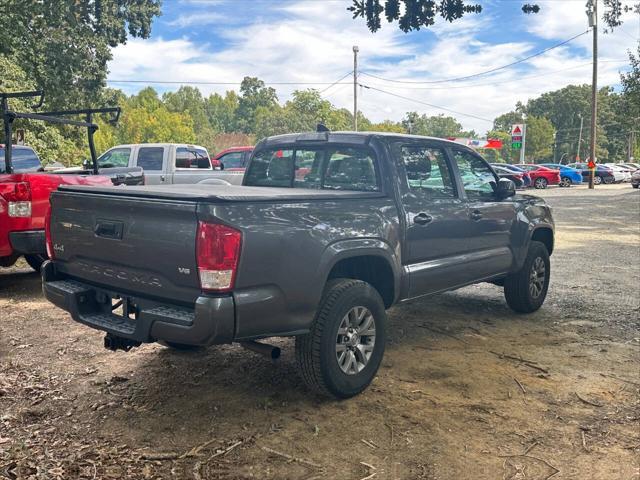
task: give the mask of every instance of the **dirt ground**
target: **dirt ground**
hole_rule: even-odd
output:
[[[315,398],[304,387],[295,369],[292,340],[274,340],[285,352],[276,363],[232,345],[194,353],[178,353],[155,344],[125,352],[111,353],[102,347],[102,334],[77,324],[42,298],[38,276],[23,265],[0,272],[0,478],[74,478],[311,479],[486,479],[491,480],[640,479],[640,192],[623,185],[599,187],[594,193],[580,187],[539,192],[553,206],[557,225],[557,247],[552,259],[552,282],[545,307],[533,315],[517,315],[508,310],[499,287],[484,284],[398,306],[389,310],[390,337],[382,367],[368,391],[346,402]]]

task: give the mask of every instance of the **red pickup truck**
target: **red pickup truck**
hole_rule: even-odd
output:
[[[89,143],[95,160],[92,135],[98,127],[87,118],[87,122],[65,119],[62,114],[69,112],[53,112],[53,114],[18,113],[9,109],[8,100],[12,98],[25,98],[41,96],[43,92],[17,92],[13,93],[0,93],[0,104],[4,129],[5,145],[0,145],[0,267],[12,266],[20,256],[24,256],[31,267],[38,270],[47,257],[44,228],[49,207],[49,194],[61,185],[113,185],[112,177],[97,175],[90,171],[79,173],[45,173],[35,152],[29,147],[12,145],[12,124],[14,120],[21,118],[85,127],[89,129]]]

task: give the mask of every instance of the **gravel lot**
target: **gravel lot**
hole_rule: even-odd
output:
[[[385,360],[372,386],[357,398],[340,402],[311,397],[296,374],[291,340],[275,340],[285,351],[276,364],[233,345],[192,353],[178,353],[154,344],[125,353],[102,349],[102,334],[78,325],[42,298],[38,276],[23,265],[0,271],[0,478],[44,478],[343,479],[502,479],[506,480],[581,479],[640,479],[640,192],[627,185],[602,186],[591,192],[584,187],[539,191],[555,209],[557,250],[552,257],[552,282],[545,307],[531,316],[516,315],[507,308],[500,288],[484,284],[394,307],[389,313],[391,332]]]

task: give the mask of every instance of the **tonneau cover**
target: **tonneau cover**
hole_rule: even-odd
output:
[[[365,192],[311,189],[291,188],[257,187],[228,185],[199,184],[194,185],[161,185],[114,187],[96,187],[64,186],[59,189],[64,192],[77,192],[90,194],[124,196],[128,197],[155,198],[176,200],[219,202],[285,201],[290,200],[296,201],[311,200],[327,200],[343,198],[373,198],[385,195],[379,192]]]

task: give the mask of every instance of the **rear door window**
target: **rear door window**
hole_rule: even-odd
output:
[[[450,170],[447,164],[445,152],[442,148],[436,146],[416,144],[418,145],[405,145],[400,148],[401,156],[407,176],[408,185],[410,190],[423,196],[430,198],[452,198],[456,197],[456,192],[453,184]]]
[[[141,147],[138,151],[136,165],[146,171],[162,171],[163,167],[164,147]]]
[[[208,154],[205,149],[198,148],[178,147],[176,150],[176,160],[175,167],[178,169],[211,169],[211,163]]]
[[[309,148],[269,149],[260,151],[253,157],[245,178],[245,185],[252,186],[292,187],[300,188],[363,191],[380,191],[380,186],[378,168],[375,157],[366,149],[354,147],[331,147],[327,149],[319,147],[307,147]]]

